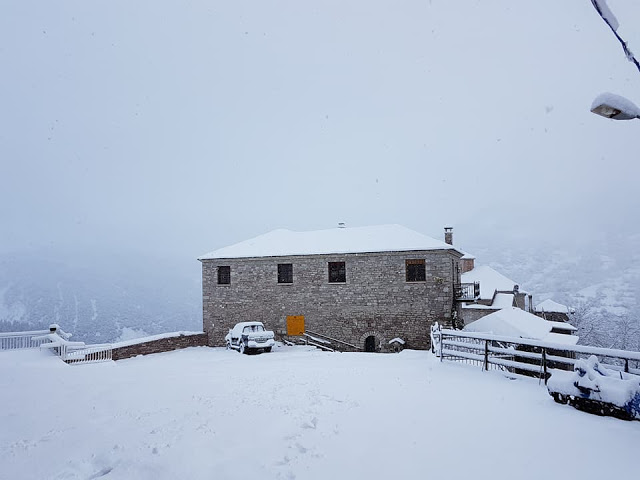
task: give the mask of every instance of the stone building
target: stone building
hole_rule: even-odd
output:
[[[367,351],[388,351],[393,347],[389,342],[401,340],[406,348],[425,349],[430,347],[430,326],[437,321],[448,326],[459,313],[457,292],[461,291],[459,261],[463,254],[450,244],[428,237],[399,225],[385,225],[373,227],[341,228],[309,232],[277,230],[249,240],[214,251],[199,258],[202,263],[203,299],[203,329],[211,346],[223,346],[225,333],[237,322],[256,320],[262,321],[281,338],[286,337],[288,318],[304,318],[305,332],[309,335],[327,338]]]

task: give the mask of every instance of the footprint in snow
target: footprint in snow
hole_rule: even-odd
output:
[[[296,476],[293,472],[289,471],[284,474],[285,475],[280,474],[279,473],[278,478],[283,478],[286,480],[295,480]]]
[[[113,467],[106,467],[89,477],[88,478],[87,480],[91,480],[106,476],[107,475],[113,470]]]
[[[316,429],[317,427],[317,423],[318,421],[316,417],[313,417],[310,422],[306,422],[302,424],[302,428],[309,429]]]

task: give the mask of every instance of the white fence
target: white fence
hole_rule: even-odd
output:
[[[97,363],[98,362],[108,361],[112,359],[112,344],[89,345],[85,345],[84,342],[72,342],[67,339],[62,337],[55,332],[51,332],[39,337],[35,337],[35,340],[44,339],[45,343],[41,344],[41,348],[46,348],[51,350],[60,356],[62,360],[69,364]]]
[[[67,363],[71,364],[94,363],[112,360],[112,345],[110,344],[75,346],[63,346],[62,349],[61,358]]]
[[[431,329],[432,351],[442,360],[450,360],[479,366],[484,370],[500,370],[513,375],[535,376],[546,381],[553,369],[571,370],[576,359],[593,355],[597,356],[602,364],[611,369],[640,375],[640,352],[629,351],[577,345],[570,345],[519,338],[498,336],[492,334],[474,333],[457,330],[442,329],[436,324]]]
[[[48,330],[0,333],[0,350],[8,350],[38,348],[45,348],[50,350],[59,355],[62,360],[69,364],[77,364],[94,363],[112,360],[112,344],[87,345],[83,342],[72,342],[68,339],[72,336],[64,332],[55,324]]]
[[[0,333],[0,350],[10,350],[19,349],[38,348],[43,343],[47,341],[42,339],[36,340],[33,337],[50,333],[49,330],[43,330],[39,331],[13,332]]]

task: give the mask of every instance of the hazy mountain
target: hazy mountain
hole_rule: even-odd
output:
[[[52,323],[58,323],[62,329],[74,334],[73,339],[94,343],[111,342],[123,336],[151,334],[180,330],[201,330],[201,300],[199,264],[195,259],[191,263],[179,264],[167,258],[157,258],[129,253],[96,252],[92,254],[43,250],[17,253],[0,257],[0,330],[13,331],[45,328]]]

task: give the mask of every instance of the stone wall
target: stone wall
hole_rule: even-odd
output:
[[[560,312],[534,312],[534,314],[546,320],[556,322],[570,323],[570,320],[568,314]]]
[[[173,337],[167,337],[155,340],[148,341],[122,347],[117,347],[113,349],[113,360],[119,360],[141,355],[171,351],[184,348],[198,346],[206,346],[208,343],[208,337],[205,332],[200,334],[183,334]]]
[[[460,254],[453,250],[432,251],[278,257],[242,259],[216,259],[203,261],[203,330],[208,334],[210,346],[224,346],[224,336],[235,323],[243,321],[262,321],[280,337],[286,333],[286,317],[290,315],[304,315],[306,329],[363,347],[367,336],[374,336],[378,350],[389,350],[388,341],[396,337],[403,338],[406,348],[425,349],[430,347],[429,330],[433,322],[450,323],[452,311],[455,307],[453,288]],[[405,259],[425,259],[426,281],[406,282]],[[328,262],[346,262],[346,283],[328,283]],[[279,263],[293,263],[293,284],[277,284],[277,267]],[[217,266],[231,266],[231,284],[217,285]]]
[[[475,308],[462,308],[462,318],[464,322],[464,325],[468,325],[468,324],[481,318],[485,316],[499,311],[498,307],[494,309],[492,308],[477,309]]]

